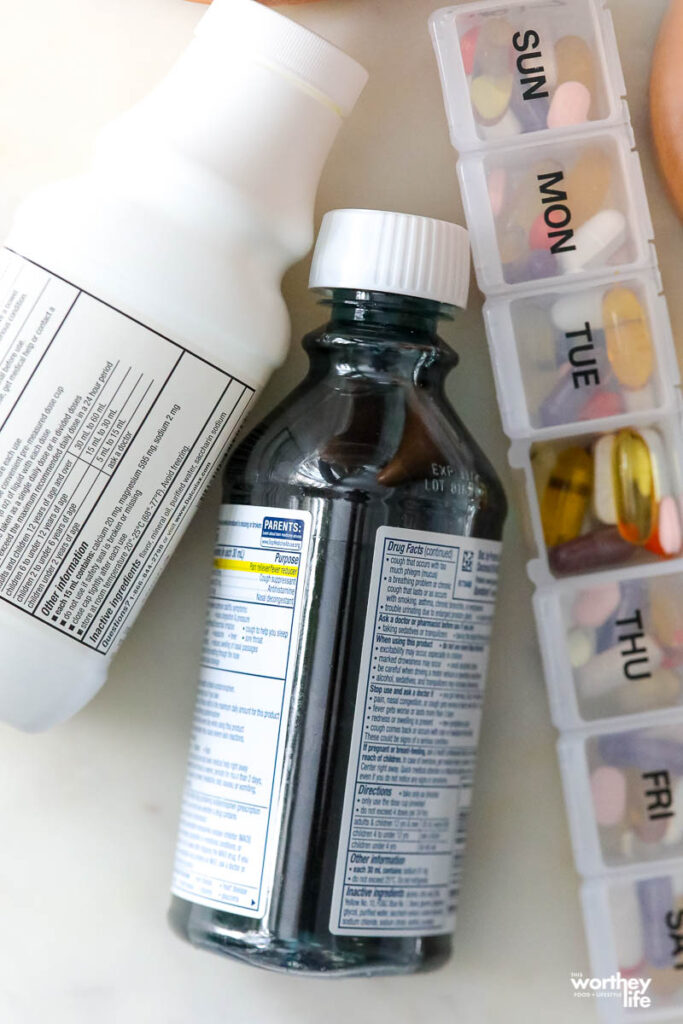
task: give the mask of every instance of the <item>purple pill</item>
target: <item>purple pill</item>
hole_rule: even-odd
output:
[[[641,771],[666,771],[676,775],[683,775],[683,743],[675,739],[654,736],[641,730],[634,730],[625,732],[602,735],[597,739],[597,747],[600,758],[604,763],[617,767],[635,767]]]
[[[534,249],[530,254],[527,265],[527,279],[533,280],[556,276],[559,272],[558,262],[556,256],[547,249]]]
[[[576,388],[572,375],[570,364],[566,363],[562,370],[557,385],[542,403],[538,411],[539,419],[542,426],[550,426],[575,421],[586,400],[584,390]]]
[[[665,968],[673,965],[673,952],[672,943],[666,918],[675,908],[675,898],[672,878],[667,876],[644,880],[637,882],[637,892],[641,918],[645,956],[649,964],[658,968]]]
[[[649,605],[648,589],[641,580],[629,580],[621,583],[621,601],[616,611],[596,633],[596,653],[618,646],[619,637],[625,637],[632,633],[645,632],[644,624]],[[638,624],[639,620],[642,624],[642,629]]]
[[[523,97],[522,90],[517,78],[511,96],[511,106],[522,127],[523,133],[544,130],[547,126],[549,107],[549,101],[547,97],[532,97],[526,101]]]

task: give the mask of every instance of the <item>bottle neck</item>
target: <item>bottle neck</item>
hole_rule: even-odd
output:
[[[419,387],[441,386],[446,375],[458,362],[458,355],[438,337],[437,328],[440,319],[452,319],[454,309],[433,301],[403,295],[335,288],[320,304],[330,306],[330,318],[326,326],[306,338],[304,344],[311,361],[311,370],[316,376],[329,374],[356,382],[365,377],[378,382],[409,382]]]

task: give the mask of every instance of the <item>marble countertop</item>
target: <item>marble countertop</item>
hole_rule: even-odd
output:
[[[263,973],[196,951],[173,936],[164,921],[201,641],[203,613],[218,496],[214,487],[125,643],[102,693],[77,718],[45,735],[28,736],[0,726],[0,1021],[4,1024],[304,1024],[360,1022],[415,1024],[491,1024],[549,1020],[556,1024],[579,1024],[597,1019],[593,1002],[573,999],[568,975],[588,966],[555,751],[535,636],[514,485],[509,475],[480,313],[481,298],[473,286],[469,310],[446,333],[463,358],[450,384],[451,399],[506,481],[514,504],[506,535],[499,617],[495,631],[455,956],[446,969],[421,977],[323,983]],[[0,0],[0,228],[5,231],[17,202],[36,185],[83,167],[97,128],[144,93],[159,78],[188,39],[203,8],[176,0]],[[354,116],[341,133],[323,177],[317,214],[336,206],[380,207],[463,221],[432,48],[425,25],[435,0],[323,0],[292,9],[295,17],[345,48],[368,67],[372,78]],[[683,234],[654,171],[647,121],[647,80],[652,46],[666,0],[611,0],[634,123],[650,197],[664,279],[676,332],[683,336],[683,292],[678,277],[683,251]],[[294,350],[261,399],[263,412],[300,377],[305,360],[296,340],[322,318],[306,288],[306,262],[290,272],[284,285],[293,320]]]

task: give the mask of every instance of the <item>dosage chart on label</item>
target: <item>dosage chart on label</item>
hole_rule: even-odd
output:
[[[378,530],[369,604],[330,925],[333,933],[422,935],[449,932],[453,923],[473,772],[496,587],[500,547],[499,543],[388,528]]]
[[[310,513],[298,511],[289,517],[283,511],[244,506],[224,506],[221,514],[200,679],[174,876],[175,894],[220,909],[233,908],[242,915],[262,916],[274,869],[274,854],[279,832],[277,809],[286,727],[303,597],[303,582],[310,531]]]
[[[13,253],[6,252],[0,270],[0,597],[91,648],[108,654],[204,489],[254,391],[220,369],[83,291]]]

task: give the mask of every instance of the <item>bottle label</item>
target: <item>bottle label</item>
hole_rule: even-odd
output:
[[[0,258],[0,599],[103,656],[112,653],[148,592],[197,505],[255,393],[253,388],[141,323],[23,257],[5,249]]]
[[[471,791],[501,547],[499,542],[388,527],[377,530],[330,919],[331,933],[355,936],[425,936],[453,931]]]
[[[284,751],[304,599],[304,585],[311,533],[311,515],[308,511],[225,504],[221,509],[198,696],[190,748],[188,773],[183,801],[172,891],[179,897],[209,907],[256,918],[264,915],[273,881],[280,826]]]

